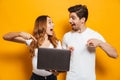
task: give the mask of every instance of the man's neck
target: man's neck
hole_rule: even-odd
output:
[[[84,25],[85,26],[81,26],[79,30],[76,32],[81,33],[85,31],[87,27]]]

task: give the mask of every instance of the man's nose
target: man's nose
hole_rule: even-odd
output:
[[[72,21],[71,17],[69,20],[69,23],[73,22]]]

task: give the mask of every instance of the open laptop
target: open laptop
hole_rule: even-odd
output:
[[[38,56],[37,64],[37,68],[40,69],[50,70],[65,71],[69,71],[70,59],[71,52],[69,50],[61,49],[46,48],[38,48],[38,54],[37,58]]]

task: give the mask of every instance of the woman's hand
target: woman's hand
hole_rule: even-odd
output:
[[[19,35],[20,37],[24,37],[22,38],[29,40],[27,39],[32,39],[36,42],[37,42],[36,38],[29,33],[25,32],[20,32]]]
[[[56,76],[60,73],[56,70],[48,70],[51,72]]]

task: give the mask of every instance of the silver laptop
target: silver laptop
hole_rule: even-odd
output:
[[[69,71],[70,59],[71,52],[69,50],[61,49],[46,48],[38,48],[38,54],[37,58],[38,56],[37,64],[37,68],[40,69],[50,70],[65,71]]]

